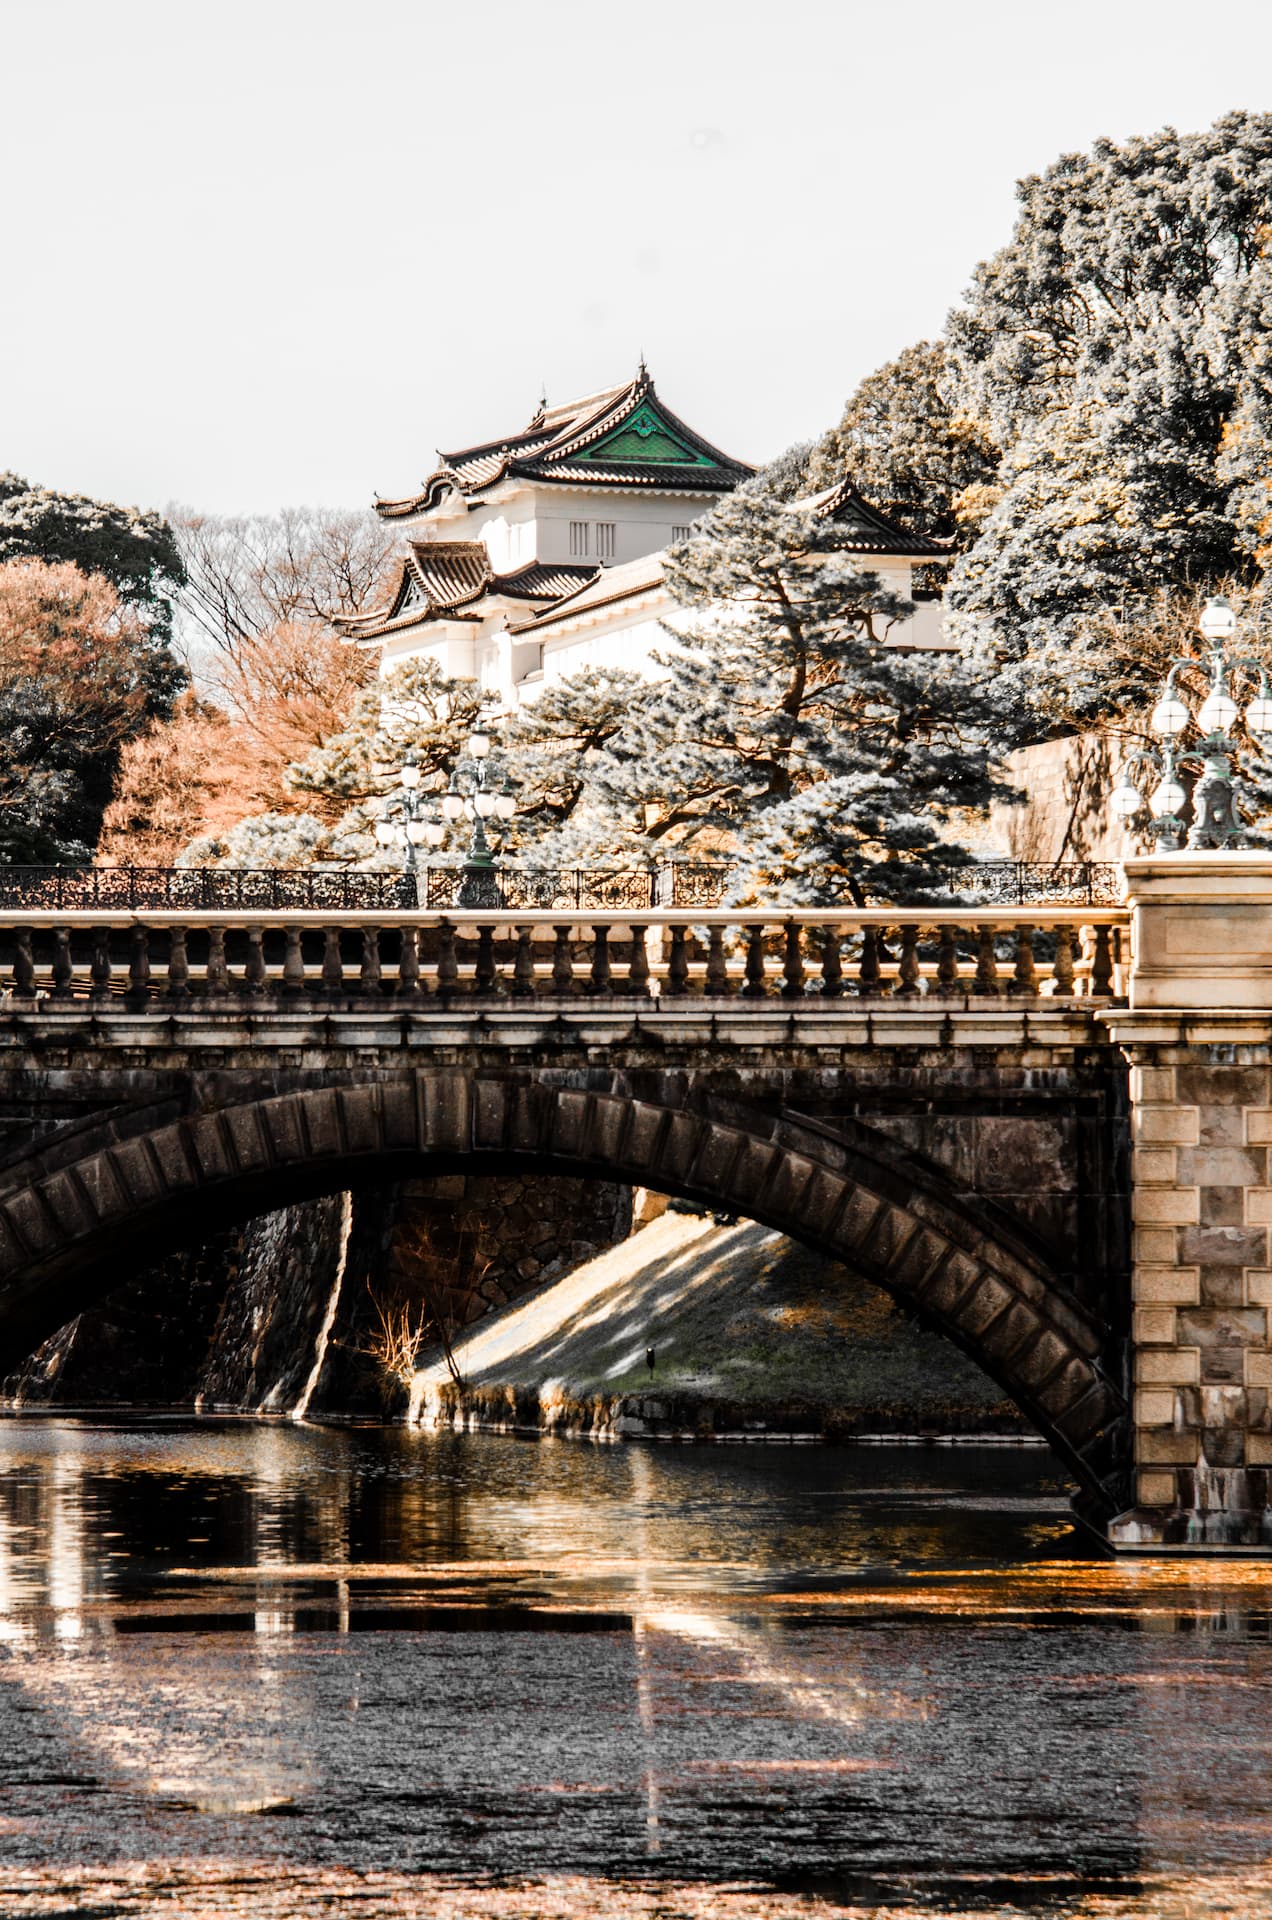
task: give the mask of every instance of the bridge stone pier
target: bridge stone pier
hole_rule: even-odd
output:
[[[214,1230],[316,1195],[442,1175],[565,1174],[651,1188],[766,1223],[847,1264],[963,1348],[1012,1396],[1074,1474],[1082,1516],[1121,1551],[1272,1550],[1272,862],[1252,853],[1128,861],[1126,907],[480,912],[7,912],[0,933],[0,1372],[144,1265]]]
[[[1133,954],[1127,1011],[1110,1008],[1100,1018],[1128,1066],[1133,1152],[1132,1370],[1136,1505],[1111,1523],[1109,1536],[1118,1547],[1272,1548],[1272,1242],[1272,863],[1248,851],[1240,854],[1177,854],[1126,862]]]

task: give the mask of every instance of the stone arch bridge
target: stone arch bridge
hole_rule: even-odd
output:
[[[1072,1469],[1088,1510],[1126,1541],[1195,1528],[1211,1447],[1246,1475],[1225,1525],[1262,1528],[1252,1381],[1264,1363],[1248,1297],[1253,1243],[1228,1253],[1229,1337],[1208,1341],[1203,1299],[1144,1308],[1136,1296],[1145,1270],[1172,1275],[1164,1291],[1188,1289],[1186,1262],[1142,1241],[1144,1210],[1131,1188],[1131,1149],[1174,1156],[1197,1129],[1171,1097],[1138,1138],[1135,1093],[1163,1094],[1162,1040],[1146,1069],[1119,1028],[1130,960],[1126,911],[1074,909],[760,913],[731,910],[598,914],[137,914],[104,921],[24,912],[0,923],[0,1365],[7,1369],[136,1266],[215,1228],[307,1197],[427,1172],[525,1169],[623,1180],[759,1220],[843,1261],[947,1334],[1001,1384]],[[1155,1232],[1178,1231],[1179,1165],[1147,1164]],[[1203,1403],[1200,1357],[1219,1345],[1242,1401]],[[1180,1360],[1179,1327],[1144,1319],[1193,1306],[1198,1363]],[[1192,1388],[1197,1406],[1173,1398],[1169,1424],[1144,1397]],[[1237,1090],[1251,1110],[1268,1090],[1251,1078]],[[1165,1432],[1177,1458],[1153,1459]]]

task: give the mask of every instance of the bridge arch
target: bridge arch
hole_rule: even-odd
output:
[[[113,1113],[55,1136],[6,1169],[0,1189],[0,1370],[14,1363],[115,1283],[102,1270],[124,1248],[148,1260],[212,1229],[320,1193],[457,1168],[493,1172],[517,1167],[622,1180],[754,1219],[846,1264],[938,1327],[1001,1385],[1102,1505],[1111,1508],[1122,1397],[1100,1367],[1107,1332],[1011,1226],[974,1209],[938,1174],[851,1121],[830,1126],[736,1102],[692,1105],[676,1073],[638,1094],[618,1075],[472,1071],[455,1067],[269,1093],[242,1091],[198,1112],[164,1107]]]

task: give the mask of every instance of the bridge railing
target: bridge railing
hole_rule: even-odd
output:
[[[1120,909],[873,910],[777,909],[648,910],[621,914],[486,911],[426,912],[9,913],[0,917],[0,1006],[9,1011],[83,1007],[168,1012],[189,1002],[236,1007],[253,1000],[332,1007],[395,999],[407,1004],[475,998],[516,1000],[737,998],[744,1001],[858,998],[865,1000],[1105,999],[1119,995],[1129,954],[1128,915]]]

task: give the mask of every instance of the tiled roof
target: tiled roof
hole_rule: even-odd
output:
[[[518,633],[536,632],[558,623],[621,601],[664,588],[663,555],[660,551],[633,561],[599,571],[595,578],[527,621],[518,624],[511,630]]]
[[[497,595],[529,602],[553,602],[584,587],[600,571],[594,566],[565,563],[554,565],[532,562],[503,576],[494,573],[484,543],[413,541],[401,562],[398,578],[389,601],[367,613],[337,617],[334,624],[350,640],[370,640],[390,631],[436,619],[478,617],[478,602]]]
[[[753,474],[752,468],[726,455],[691,429],[659,400],[651,378],[643,365],[633,381],[554,409],[541,408],[520,434],[438,455],[442,463],[416,495],[404,499],[376,501],[376,511],[386,520],[431,509],[451,487],[471,499],[507,478],[559,484],[667,490],[708,495],[728,492]]]
[[[836,483],[822,492],[793,503],[794,508],[832,522],[847,536],[846,550],[902,557],[949,559],[952,544],[909,531],[865,499],[847,472]]]
[[[491,588],[492,593],[524,600],[555,600],[577,591],[597,576],[601,569],[595,565],[572,563],[552,564],[535,562],[513,573],[495,576]]]

